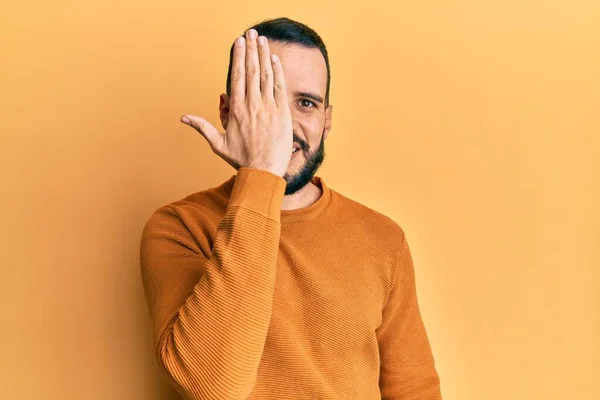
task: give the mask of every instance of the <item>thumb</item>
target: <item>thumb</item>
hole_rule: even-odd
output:
[[[197,116],[189,115],[185,115],[181,117],[181,122],[192,127],[198,131],[208,142],[213,150],[217,149],[224,135],[217,130],[212,124],[203,118]]]

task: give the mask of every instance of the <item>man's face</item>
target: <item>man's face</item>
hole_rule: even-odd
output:
[[[302,47],[298,45],[290,45],[277,42],[269,41],[270,50],[280,58],[284,73],[293,123],[293,130],[294,142],[300,146],[299,150],[293,154],[287,172],[283,177],[287,182],[285,195],[291,195],[309,183],[324,159],[324,141],[331,128],[331,120],[332,106],[325,107],[324,103],[327,83],[327,71],[325,61],[319,49]],[[229,111],[229,97],[223,93],[220,101],[221,121],[226,130]]]

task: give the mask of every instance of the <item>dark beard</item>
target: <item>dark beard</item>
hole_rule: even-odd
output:
[[[306,160],[300,171],[293,175],[289,175],[287,172],[283,177],[285,179],[286,183],[285,195],[290,195],[295,193],[311,182],[312,179],[321,165],[325,157],[324,140],[324,135],[322,135],[319,147],[314,151],[309,153],[305,156]],[[299,151],[304,151],[300,149]]]

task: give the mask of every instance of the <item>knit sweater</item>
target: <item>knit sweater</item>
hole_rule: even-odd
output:
[[[441,400],[439,380],[426,332],[418,307],[412,258],[403,230],[393,220],[330,189],[321,177],[315,176],[311,182],[323,189],[321,197],[309,207],[293,210],[281,210],[286,181],[275,174],[251,168],[241,168],[230,179],[217,187],[201,191],[159,208],[149,217],[142,234],[140,259],[143,284],[152,322],[155,351],[159,366],[184,399],[220,400],[239,399],[367,399]]]

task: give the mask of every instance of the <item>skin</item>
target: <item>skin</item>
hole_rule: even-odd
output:
[[[268,149],[257,153],[272,153],[268,157],[257,162],[258,154],[250,160],[241,160],[241,153],[249,153],[232,148],[225,150],[216,144],[216,129],[202,118],[187,115],[182,118],[182,122],[189,124],[206,137],[215,152],[235,167],[250,166],[271,171],[284,178],[289,189],[293,179],[303,172],[305,180],[315,166],[315,158],[331,128],[332,104],[325,108],[324,99],[326,91],[327,75],[325,61],[319,50],[265,40],[265,45],[249,34],[251,30],[246,33],[245,56],[236,58],[238,47],[234,51],[233,70],[241,67],[240,63],[245,60],[245,70],[253,60],[260,60],[260,73],[270,72],[274,77],[270,87],[267,81],[263,84],[259,77],[254,77],[246,73],[245,83],[232,81],[232,92],[231,97],[224,93],[220,95],[219,109],[221,123],[227,134],[242,140],[252,132],[258,137],[262,134],[262,139],[251,142],[238,142],[236,147],[251,146],[250,151],[258,147]],[[291,210],[308,207],[319,199],[323,191],[309,181],[305,186],[293,193],[287,194],[287,188],[282,205],[282,210]],[[254,79],[258,79],[263,95],[262,110],[249,106],[250,88]],[[275,138],[285,137],[285,141],[290,139],[301,147],[292,158],[291,145],[274,147]],[[247,99],[243,111],[247,117],[233,119],[235,126],[232,126],[232,107],[237,107],[236,115],[242,114],[240,106],[245,91]],[[280,111],[286,109],[281,115],[269,105],[270,91],[274,91]],[[280,122],[291,117],[291,137],[286,137],[287,133],[279,133],[282,129],[287,130],[288,124]],[[279,61],[268,66],[269,53],[276,54]],[[246,125],[239,126],[241,118]],[[277,88],[286,93],[277,93]],[[255,96],[253,102],[261,98]],[[240,88],[242,83],[246,89]]]

